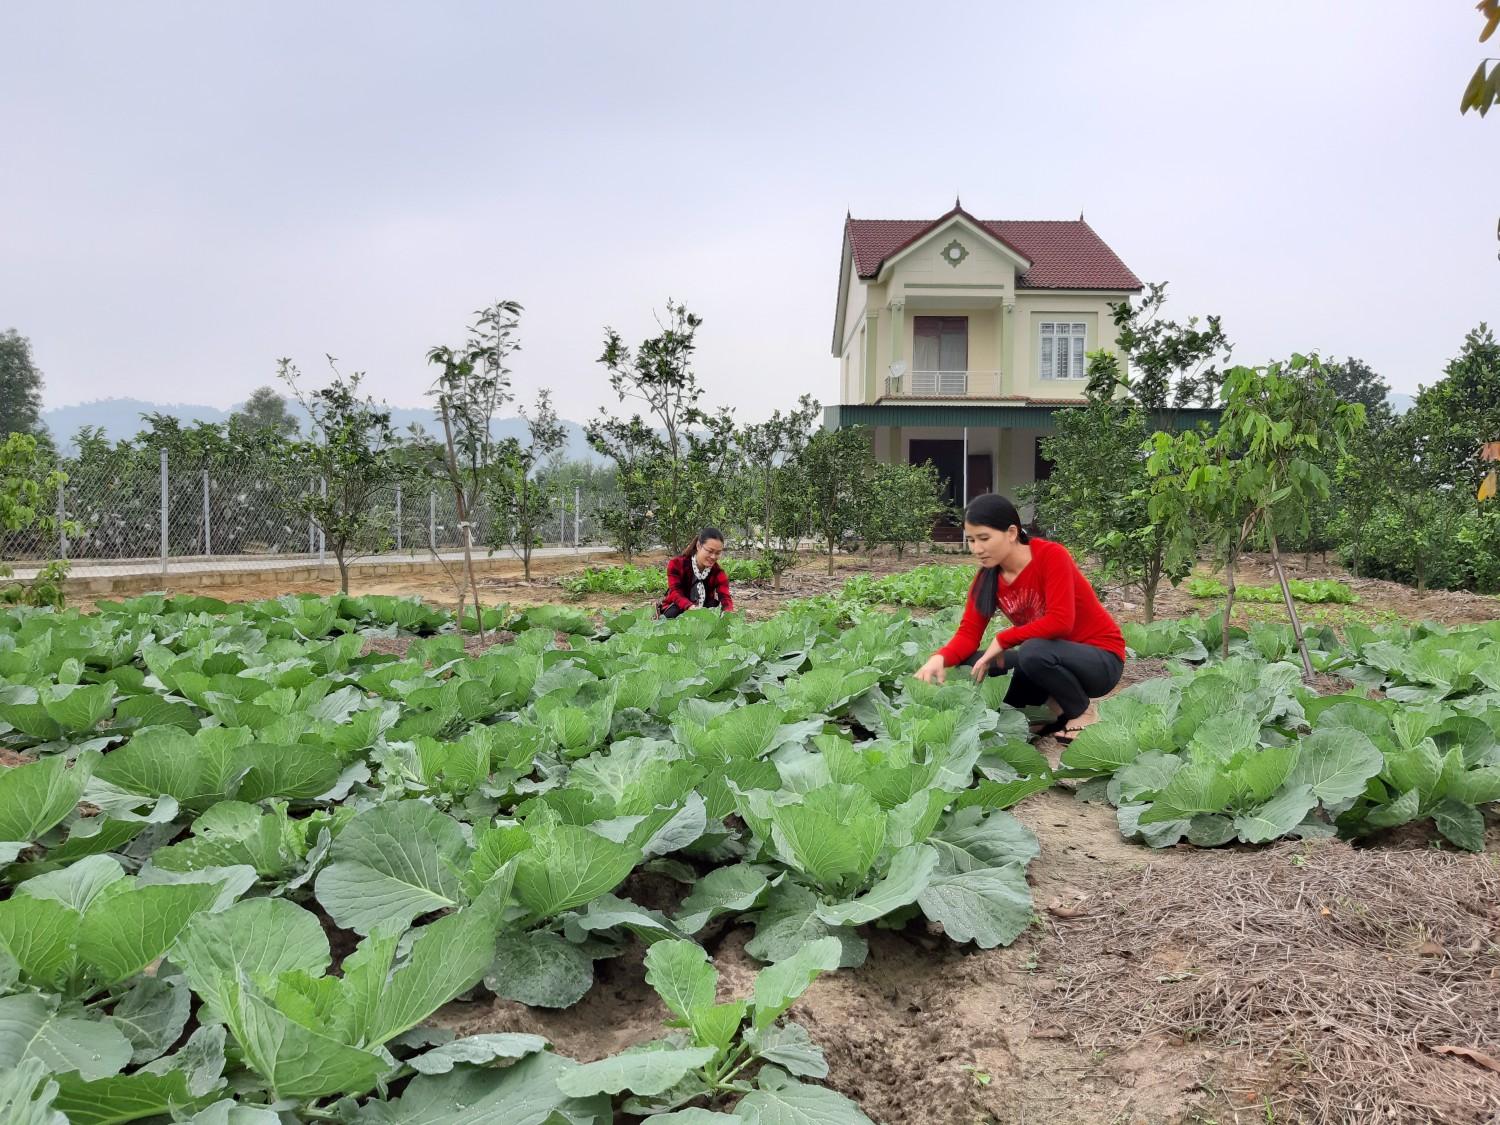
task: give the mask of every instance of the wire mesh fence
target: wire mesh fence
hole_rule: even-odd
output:
[[[156,466],[140,462],[65,465],[69,480],[56,495],[57,531],[0,532],[0,556],[20,572],[54,559],[66,559],[75,570],[143,571],[259,569],[280,563],[332,562],[332,548],[323,532],[298,504],[312,490],[326,490],[325,482],[262,465],[239,470],[173,466],[165,455]],[[463,551],[464,534],[452,489],[423,483],[388,486],[377,493],[370,514],[375,534],[356,548],[358,560],[414,561]],[[537,530],[542,548],[598,547],[603,541],[603,511],[610,497],[579,486],[552,496],[550,514]],[[516,537],[483,496],[469,511],[475,553],[509,555]]]

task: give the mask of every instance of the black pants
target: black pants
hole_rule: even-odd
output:
[[[672,604],[663,609],[659,609],[658,618],[669,620],[679,616],[684,612],[683,608],[675,604]],[[717,604],[710,606],[701,606],[693,608],[718,608]]]
[[[990,666],[989,675],[998,675],[1010,672],[1013,677],[1005,697],[1006,704],[1019,708],[1043,705],[1050,697],[1062,710],[1060,718],[1071,719],[1084,713],[1091,699],[1104,696],[1120,681],[1124,662],[1113,653],[1095,646],[1060,640],[1039,638],[1025,641],[1018,647],[1003,651],[1004,663],[997,661]],[[977,651],[962,664],[971,668],[981,654]]]

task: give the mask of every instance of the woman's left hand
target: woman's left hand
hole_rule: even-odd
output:
[[[972,669],[972,677],[976,683],[982,683],[984,679],[990,672],[991,667],[998,661],[1002,660],[1003,648],[996,642],[992,642],[980,659],[976,661]]]

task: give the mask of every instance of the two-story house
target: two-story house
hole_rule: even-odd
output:
[[[870,426],[877,459],[918,464],[931,460],[946,480],[951,503],[990,491],[1009,492],[1048,473],[1038,440],[1051,430],[1053,410],[1083,403],[1087,352],[1117,347],[1111,307],[1142,290],[1139,279],[1085,221],[978,220],[958,205],[937,220],[846,220],[832,346],[841,366],[838,405],[826,409],[827,427]]]

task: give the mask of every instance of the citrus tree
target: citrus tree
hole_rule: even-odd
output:
[[[1147,465],[1148,444],[1154,431],[1147,413],[1134,398],[1108,393],[1118,386],[1118,359],[1110,352],[1098,351],[1089,355],[1091,392],[1086,407],[1054,412],[1054,433],[1042,441],[1043,451],[1053,464],[1052,476],[1033,487],[1038,516],[1054,537],[1098,561],[1100,580],[1117,582],[1141,591],[1146,622],[1153,621],[1159,586],[1165,579],[1175,585],[1191,571],[1200,538],[1195,519],[1164,495],[1157,500],[1154,513],[1152,481]]]
[[[1159,511],[1165,511],[1174,491],[1184,498],[1183,510],[1200,518],[1216,537],[1228,578],[1223,637],[1226,654],[1233,606],[1235,562],[1253,536],[1260,534],[1268,545],[1307,680],[1313,678],[1312,664],[1280,554],[1279,534],[1290,528],[1306,533],[1311,506],[1329,496],[1330,478],[1319,462],[1327,450],[1337,456],[1364,423],[1364,407],[1357,403],[1343,403],[1318,373],[1318,358],[1295,355],[1287,362],[1258,367],[1238,366],[1225,373],[1222,388],[1223,410],[1218,429],[1208,436],[1189,431],[1174,437],[1157,433],[1147,468],[1153,473]]]
[[[0,529],[9,534],[28,531],[57,532],[58,524],[52,500],[68,478],[57,470],[48,452],[41,447],[35,435],[12,431],[0,446]],[[13,586],[0,590],[0,600],[56,605],[62,602],[60,580],[66,572],[66,563],[54,562],[43,569],[29,586]],[[0,577],[8,578],[12,572],[6,564],[0,562]]]
[[[329,356],[333,379],[328,386],[306,393],[299,384],[300,372],[289,358],[279,360],[279,374],[311,420],[309,438],[288,445],[294,459],[319,485],[300,496],[293,507],[322,531],[339,569],[341,593],[349,593],[348,567],[352,557],[385,549],[391,541],[391,522],[380,502],[401,473],[390,409],[359,392],[363,373],[343,375]]]

